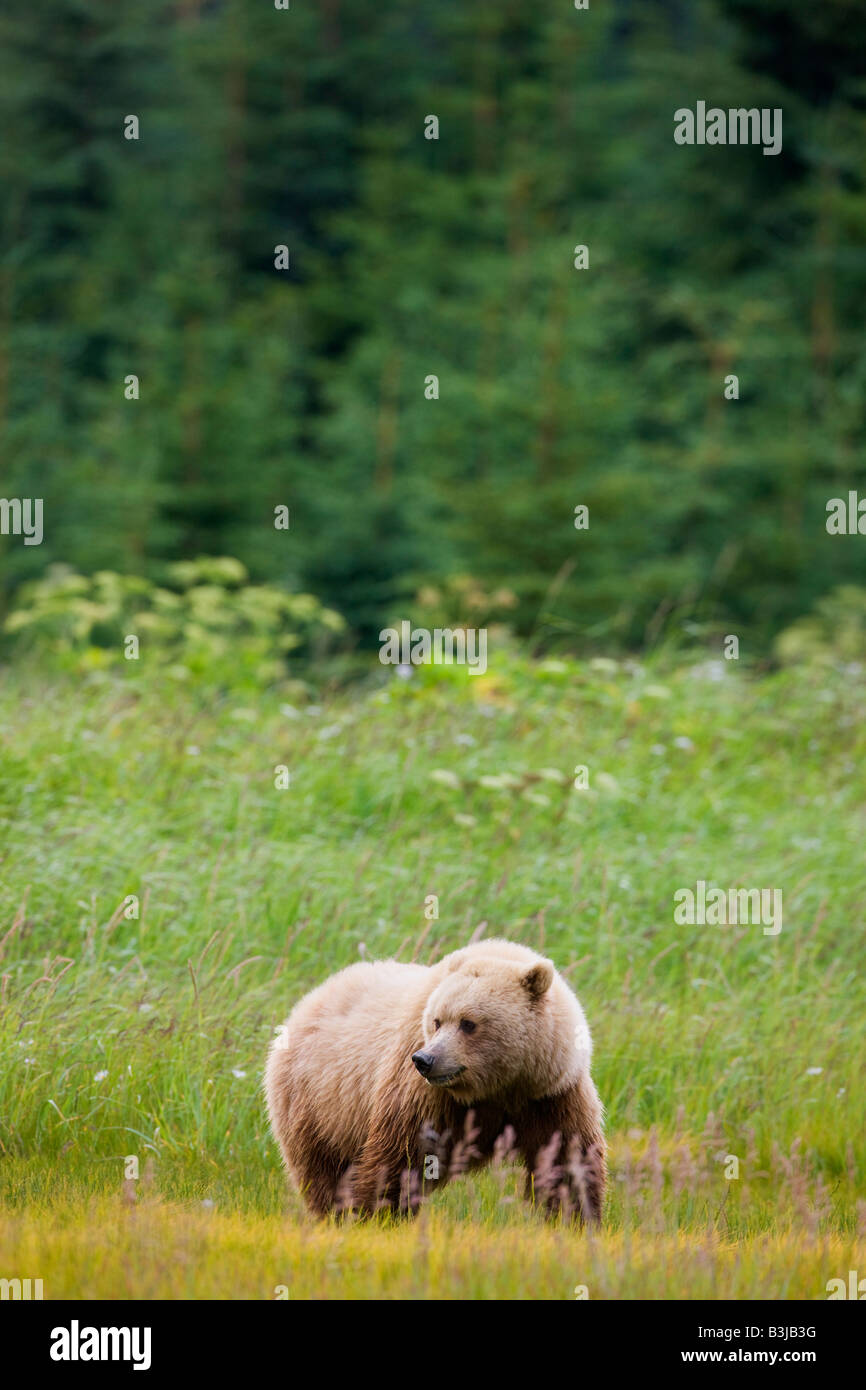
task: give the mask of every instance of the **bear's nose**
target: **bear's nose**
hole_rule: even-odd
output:
[[[420,1050],[412,1055],[412,1061],[421,1075],[426,1077],[429,1073],[434,1063],[435,1059],[432,1054],[422,1050]]]

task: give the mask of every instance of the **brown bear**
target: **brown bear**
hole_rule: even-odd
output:
[[[601,1105],[590,1073],[591,1041],[582,1007],[551,962],[528,948],[502,940],[485,940],[453,952],[431,967],[394,961],[355,964],[334,975],[298,1003],[270,1049],[264,1081],[270,1122],[289,1171],[314,1213],[350,1208],[365,1214],[384,1207],[406,1212],[414,1210],[421,1195],[454,1175],[506,1153],[520,1158],[527,1169],[526,1196],[539,1198],[549,1211],[563,1210],[593,1222],[599,1220],[606,1174]]]

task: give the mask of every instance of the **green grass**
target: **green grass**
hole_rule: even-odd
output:
[[[711,670],[554,662],[534,666],[506,656],[483,677],[439,670],[322,697],[321,705],[289,707],[278,693],[232,700],[140,674],[52,680],[34,671],[7,672],[0,690],[0,1047],[0,1276],[43,1277],[47,1297],[269,1297],[283,1283],[294,1297],[570,1297],[579,1282],[595,1297],[823,1297],[826,1280],[866,1266],[864,1083],[864,693],[850,673],[806,670],[748,677],[726,662]],[[487,1173],[446,1188],[415,1223],[313,1224],[285,1188],[260,1097],[262,1062],[274,1028],[304,991],[361,954],[432,960],[476,933],[507,935],[548,952],[579,993],[595,1038],[594,1076],[607,1109],[612,1178],[604,1230],[594,1238],[544,1221],[520,1202],[512,1173]],[[672,894],[700,878],[718,885],[782,889],[785,925],[775,938],[755,926],[676,926]],[[140,1181],[123,1185],[126,1157],[138,1158]],[[589,791],[572,788],[575,765],[589,767]],[[277,764],[291,769],[290,789],[274,789]],[[739,1158],[740,1178],[725,1179],[725,1155]],[[138,920],[121,912],[127,894],[140,900]],[[425,919],[425,898],[438,896],[439,919]]]

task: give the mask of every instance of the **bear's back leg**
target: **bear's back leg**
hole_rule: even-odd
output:
[[[347,1168],[346,1160],[319,1132],[311,1109],[296,1101],[283,1106],[277,1131],[280,1145],[286,1167],[309,1208],[318,1215],[325,1215],[336,1206],[339,1184]]]
[[[338,1153],[322,1139],[314,1138],[305,1142],[303,1149],[303,1160],[299,1162],[291,1161],[291,1170],[296,1183],[309,1208],[318,1216],[325,1216],[336,1207],[340,1183],[347,1166]]]

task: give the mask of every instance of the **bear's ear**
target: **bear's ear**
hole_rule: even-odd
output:
[[[465,962],[467,957],[465,951],[461,950],[457,950],[451,954],[446,958],[447,968],[447,972],[450,973],[461,968]]]
[[[527,991],[532,999],[537,999],[544,995],[550,988],[553,982],[554,974],[554,968],[548,960],[540,960],[521,976],[521,984]]]

